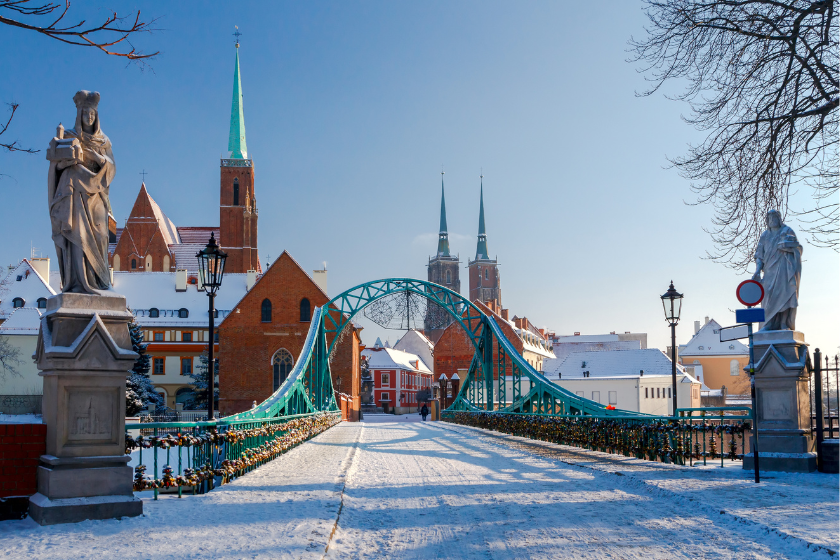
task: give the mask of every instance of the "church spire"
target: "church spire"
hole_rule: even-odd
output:
[[[477,243],[476,260],[489,260],[487,249],[485,224],[483,198],[483,175],[482,173],[481,180],[480,209],[478,239]]]
[[[240,34],[237,27],[236,36],[237,36],[235,65],[232,106],[230,124],[229,142],[228,149],[231,153],[230,157],[233,159],[248,159],[245,132],[244,115],[243,96],[240,76],[239,55],[239,43],[238,38]]]
[[[439,241],[437,255],[446,257],[450,256],[448,235],[446,219],[444,184],[443,177],[444,173],[442,170],[441,174],[442,178],[441,187],[441,204]]]

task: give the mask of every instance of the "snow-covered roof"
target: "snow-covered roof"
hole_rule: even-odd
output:
[[[545,375],[551,379],[573,379],[584,378],[584,372],[588,372],[588,377],[592,378],[621,377],[639,377],[643,371],[644,377],[661,376],[671,376],[672,367],[670,359],[659,349],[640,349],[638,350],[621,350],[601,352],[575,352],[567,356],[565,360],[551,371],[546,370]],[[697,382],[694,378],[687,374],[682,366],[677,364],[678,374],[684,376],[683,381],[687,378],[688,382]]]
[[[129,307],[135,315],[138,324],[145,326],[157,326],[175,328],[179,326],[208,326],[208,299],[206,292],[198,290],[196,286],[188,284],[186,290],[179,292],[175,290],[175,272],[120,272],[114,271],[114,291],[125,296]],[[224,275],[223,283],[215,298],[215,306],[219,316],[215,319],[216,326],[230,313],[247,291],[247,273],[229,273]],[[159,317],[155,318],[148,316],[151,308],[159,309]],[[178,311],[185,308],[188,312],[188,317],[180,318]]]
[[[369,369],[402,369],[422,373],[431,374],[432,372],[418,355],[392,348],[382,348],[380,349],[366,349],[362,351],[362,355],[369,358]]]
[[[692,337],[686,345],[680,347],[680,357],[693,356],[744,355],[749,355],[749,348],[738,340],[723,342],[720,341],[720,332],[721,326],[712,318]]]
[[[527,329],[522,329],[509,322],[512,328],[519,337],[523,344],[523,351],[529,351],[549,359],[555,357],[550,344],[544,337]]]
[[[553,342],[563,343],[564,342],[606,342],[619,341],[620,339],[617,334],[604,334],[600,335],[566,335],[553,337]]]
[[[434,344],[421,332],[414,329],[409,329],[397,342],[392,348],[418,355],[427,365],[433,365],[433,358]]]
[[[629,340],[625,341],[615,340],[616,341],[591,342],[583,341],[555,342],[553,345],[553,351],[556,357],[555,367],[561,363],[570,354],[574,352],[601,351],[628,350],[634,350],[641,349],[641,343],[637,340]],[[543,363],[555,362],[555,360],[548,360]]]
[[[0,326],[0,335],[37,335],[40,327],[41,311],[36,308],[25,307],[23,308],[14,309],[7,319]]]
[[[148,191],[147,189],[148,199],[154,216],[160,227],[164,241],[168,245],[182,243],[178,235],[178,230],[173,222],[167,217]]]
[[[0,283],[0,319],[8,318],[14,310],[14,298],[20,298],[24,300],[24,308],[37,308],[39,299],[52,297],[57,292],[48,284],[49,280],[42,277],[28,259],[23,259]]]

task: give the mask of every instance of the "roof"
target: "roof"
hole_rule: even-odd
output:
[[[483,200],[483,175],[481,181],[479,227],[477,247],[475,260],[489,260],[486,239],[486,235]]]
[[[445,201],[444,189],[443,172],[441,174],[441,201],[440,220],[439,241],[437,253],[437,256],[442,257],[449,257],[450,253],[447,227]]]
[[[685,357],[731,355],[745,356],[749,354],[749,348],[738,340],[724,342],[720,342],[720,331],[721,327],[713,318],[692,337],[686,345],[680,348],[680,357]]]
[[[114,291],[126,297],[127,305],[134,314],[138,324],[149,327],[156,326],[175,328],[179,326],[193,326],[206,327],[208,323],[208,298],[205,292],[198,290],[196,285],[188,285],[185,291],[179,292],[175,290],[175,272],[124,272],[114,271]],[[234,308],[247,291],[246,273],[229,273],[224,275],[224,281],[215,298],[215,308],[219,312],[215,322],[217,326]],[[159,317],[155,318],[148,316],[151,308],[159,309]],[[181,308],[188,311],[187,318],[180,318],[178,312]]]
[[[22,259],[19,263],[0,283],[0,319],[9,317],[15,310],[13,303],[14,298],[20,298],[24,300],[24,308],[37,308],[37,300],[41,298],[49,298],[57,293],[49,283],[49,279],[42,278],[41,276],[27,259]]]
[[[164,213],[160,207],[153,198],[146,190],[146,194],[148,198],[153,214],[160,227],[160,230],[163,236],[164,241],[167,245],[180,243],[177,229],[175,225]],[[145,182],[141,186],[141,190],[146,189],[145,185]]]
[[[41,311],[36,308],[24,307],[15,309],[4,322],[0,326],[0,335],[30,335],[37,336],[40,327]]]
[[[663,376],[670,377],[672,372],[671,360],[659,349],[640,349],[634,350],[575,352],[568,355],[564,361],[550,371],[546,370],[545,375],[550,379],[575,379],[584,378],[583,372],[588,372],[588,378],[629,377],[640,377],[640,372],[644,372],[644,377]],[[687,374],[682,366],[677,363],[677,371],[691,382],[696,382],[693,377]]]
[[[574,352],[603,351],[628,350],[637,350],[642,348],[639,340],[631,340],[627,341],[617,341],[595,342],[580,341],[555,343],[551,346],[556,357],[556,365],[558,365],[570,354]]]
[[[433,360],[434,344],[421,332],[414,329],[409,329],[397,342],[392,348],[418,355],[427,365],[433,365]]]
[[[239,55],[239,44],[237,41],[236,51],[233,91],[228,150],[231,152],[231,158],[236,159],[247,159],[247,151],[244,120],[244,105],[240,74]]]
[[[418,355],[392,348],[373,349],[367,348],[362,351],[362,355],[369,358],[368,364],[370,369],[403,369],[420,373],[431,374],[432,372]]]

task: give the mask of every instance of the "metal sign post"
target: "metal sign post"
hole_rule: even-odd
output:
[[[738,332],[738,328],[746,324],[749,343],[749,373],[750,377],[753,424],[753,434],[751,448],[754,458],[754,467],[755,483],[760,483],[759,455],[757,417],[757,400],[755,384],[755,368],[753,334],[753,322],[765,322],[764,308],[753,308],[763,300],[764,294],[763,286],[759,282],[752,280],[747,280],[738,285],[736,292],[736,297],[742,304],[746,305],[747,309],[736,310],[736,322],[742,324],[729,329],[736,329],[727,334],[731,336],[742,333],[743,331]],[[721,342],[725,334],[721,328]]]

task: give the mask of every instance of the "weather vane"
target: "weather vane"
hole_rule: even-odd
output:
[[[239,26],[235,26],[236,31],[235,32],[233,35],[236,37],[236,45],[238,48],[239,44],[239,38],[242,34],[239,32],[238,27]]]

